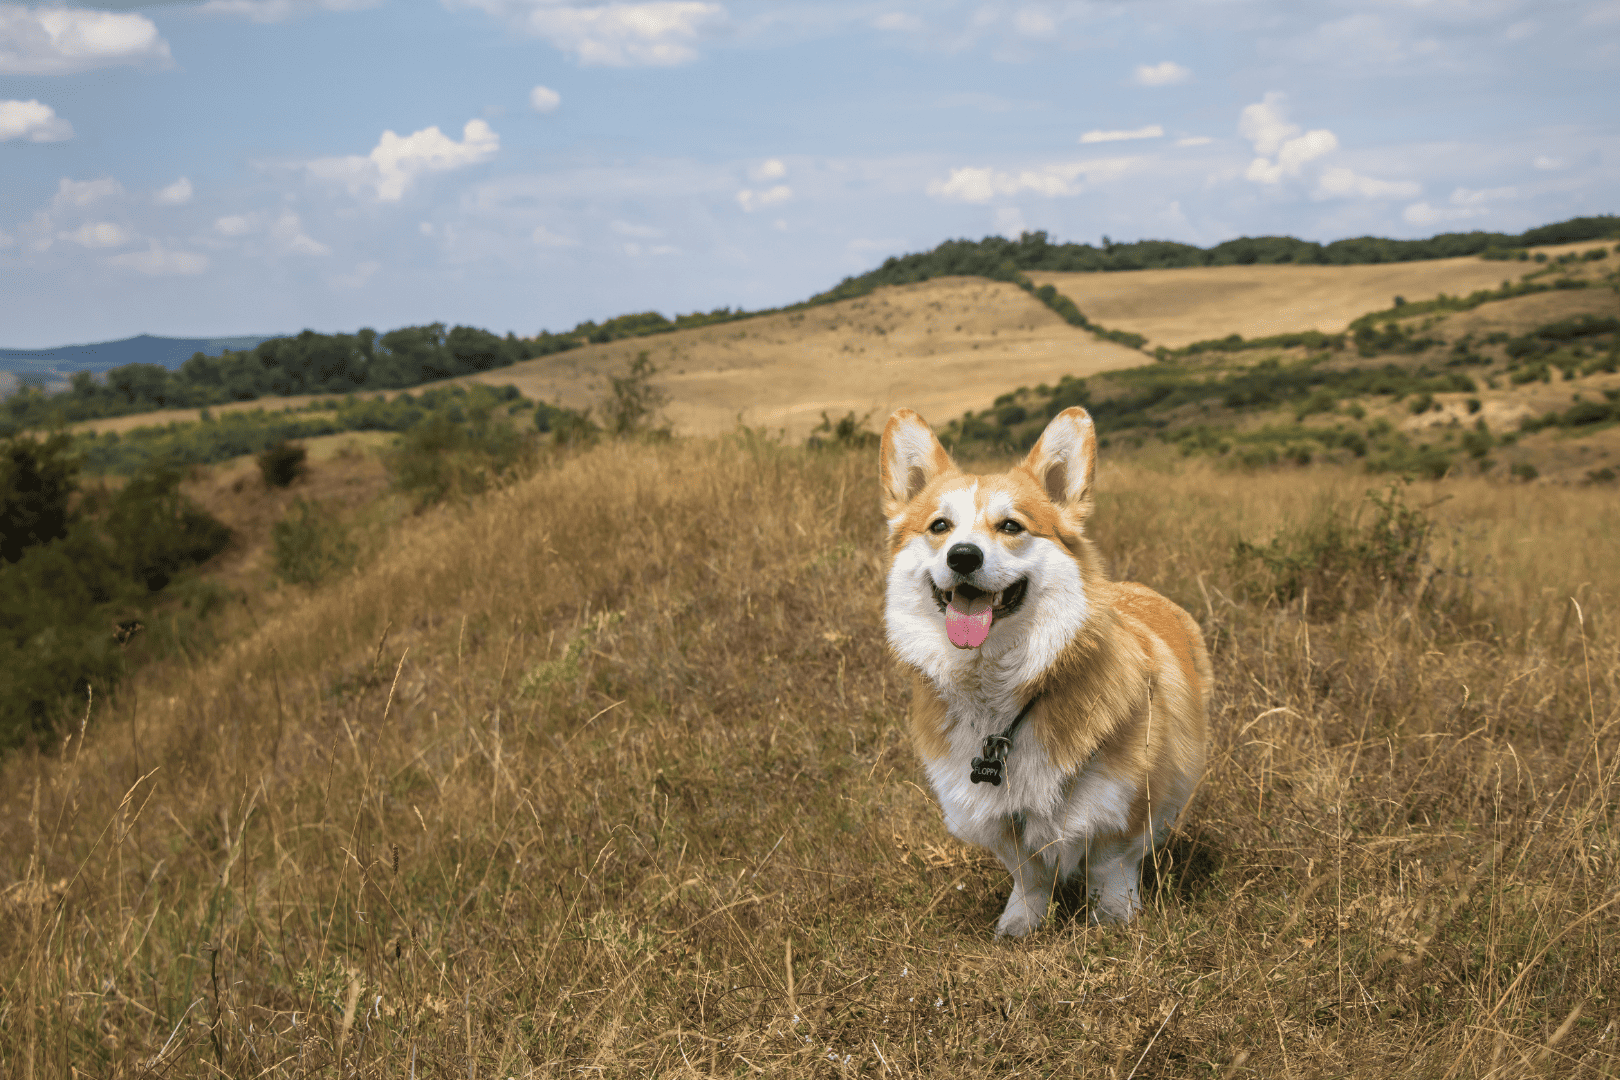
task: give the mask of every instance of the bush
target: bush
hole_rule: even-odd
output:
[[[15,564],[27,548],[64,537],[69,523],[69,499],[75,489],[79,465],[69,452],[71,441],[68,435],[58,433],[41,442],[29,437],[8,438],[0,449],[0,558]]]
[[[317,503],[298,498],[284,517],[272,527],[272,553],[275,574],[287,583],[314,586],[331,573],[349,568],[354,564],[357,549],[341,522]]]
[[[1244,578],[1245,589],[1257,599],[1288,603],[1309,593],[1311,610],[1323,613],[1352,609],[1376,599],[1377,594],[1413,595],[1434,571],[1428,548],[1433,524],[1423,510],[1406,505],[1404,480],[1391,484],[1383,493],[1369,489],[1364,499],[1374,512],[1366,519],[1366,505],[1350,510],[1335,504],[1322,504],[1305,524],[1279,532],[1262,546],[1239,538],[1233,541],[1233,566]]]
[[[267,448],[257,455],[256,461],[266,486],[286,488],[307,472],[307,450],[303,445],[285,441],[281,441]]]
[[[821,423],[813,430],[806,443],[812,448],[835,447],[854,449],[866,449],[876,446],[880,441],[880,436],[866,427],[871,417],[870,412],[858,418],[852,410],[846,416],[835,422],[831,420],[827,412],[823,410]]]
[[[196,506],[179,491],[181,471],[172,465],[159,465],[135,475],[113,498],[103,525],[113,540],[115,556],[131,577],[155,592],[165,587],[177,571],[206,561],[226,548],[232,534],[226,526]]]
[[[459,410],[437,412],[402,435],[395,449],[385,457],[399,489],[414,495],[419,509],[448,498],[462,498],[483,492],[527,458],[533,439],[523,437],[506,420],[495,418],[488,403],[476,403],[468,407],[464,419]]]
[[[602,411],[606,429],[612,434],[620,436],[633,434],[651,427],[669,398],[665,391],[652,385],[651,379],[658,369],[650,362],[648,352],[643,350],[638,355],[624,376],[610,377],[610,396],[603,402]]]

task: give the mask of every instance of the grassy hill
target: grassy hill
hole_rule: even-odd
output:
[[[989,939],[1006,874],[944,833],[899,720],[907,697],[882,646],[879,518],[871,452],[812,451],[736,436],[671,443],[612,442],[559,456],[492,496],[386,522],[370,560],[317,588],[252,593],[228,613],[222,648],[152,661],[112,700],[97,694],[63,745],[0,762],[0,958],[5,974],[0,1069],[8,1075],[564,1076],[577,1074],[994,1076],[1012,1073],[1295,1076],[1593,1072],[1611,1068],[1614,808],[1616,505],[1579,489],[1456,479],[1363,500],[1364,477],[1330,467],[1249,475],[1186,461],[1175,471],[1105,456],[1094,534],[1116,572],[1158,586],[1201,619],[1218,673],[1209,774],[1149,884],[1150,910],[1129,928],[1089,928],[1078,896],[1061,894],[1052,927],[1017,945]],[[351,459],[317,465],[339,489]]]

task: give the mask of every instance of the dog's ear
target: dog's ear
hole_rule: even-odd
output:
[[[1094,423],[1088,413],[1081,407],[1069,407],[1052,419],[1031,450],[1025,463],[1052,501],[1066,511],[1075,511],[1083,516],[1089,514],[1092,504],[1092,484],[1094,479],[1097,448]]]
[[[952,460],[924,420],[911,409],[900,409],[889,418],[882,435],[880,451],[880,480],[885,516],[893,518],[937,476],[955,466]]]

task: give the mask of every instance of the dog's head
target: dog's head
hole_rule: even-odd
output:
[[[886,611],[890,639],[905,660],[921,661],[947,642],[958,649],[1000,654],[1033,638],[1051,638],[1043,652],[1066,643],[1086,617],[1085,578],[1095,571],[1096,558],[1083,532],[1091,507],[1096,454],[1095,427],[1086,411],[1075,406],[1054,417],[1023,462],[1003,474],[975,475],[962,472],[919,415],[908,409],[898,410],[887,422],[881,441],[880,479],[888,531],[889,572]]]

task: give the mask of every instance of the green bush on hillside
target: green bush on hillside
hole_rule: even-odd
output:
[[[171,465],[142,470],[117,492],[79,491],[79,462],[64,435],[42,441],[21,437],[0,441],[0,500],[6,557],[0,564],[0,749],[53,738],[88,686],[105,693],[124,670],[114,627],[149,609],[156,594],[185,569],[210,559],[227,545],[230,531],[179,493],[180,471]]]

